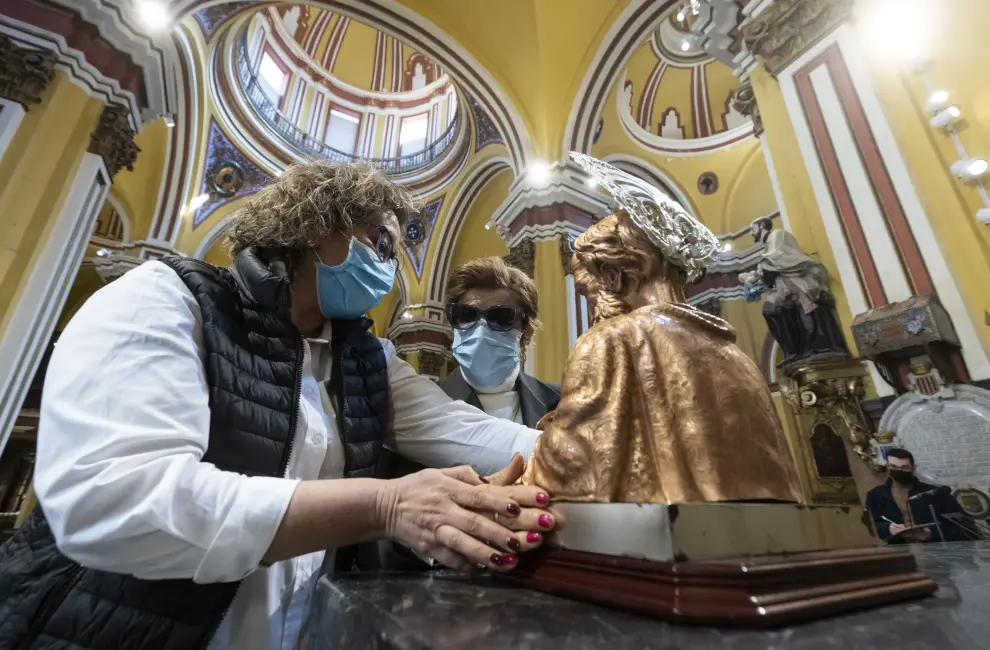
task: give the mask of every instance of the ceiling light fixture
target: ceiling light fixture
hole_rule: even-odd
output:
[[[925,105],[925,111],[929,113],[936,114],[946,107],[949,99],[949,95],[947,91],[939,90],[932,93]]]
[[[961,111],[955,106],[951,106],[938,112],[930,121],[931,126],[944,129],[950,127],[961,118]]]
[[[959,160],[951,166],[951,170],[957,177],[968,183],[974,183],[980,181],[987,176],[990,171],[990,166],[986,160],[978,158],[974,159]]]
[[[690,50],[691,46],[690,42],[686,39],[682,42],[681,46],[681,50],[686,52],[686,51]]]
[[[686,17],[683,11],[680,11],[676,16],[676,20],[679,22],[683,22],[684,21]]]
[[[542,187],[548,184],[551,174],[551,169],[549,164],[543,161],[537,161],[528,167],[528,177],[531,183],[532,184],[537,187]]]
[[[160,33],[166,30],[170,26],[171,18],[167,5],[160,0],[135,0],[134,7],[138,18],[142,25],[151,33]]]
[[[589,177],[586,181],[586,186],[590,189],[595,189],[599,186],[597,182],[593,177]]]

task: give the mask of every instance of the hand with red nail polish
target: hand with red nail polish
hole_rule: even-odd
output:
[[[430,557],[448,566],[465,569],[481,564],[492,570],[510,570],[516,566],[515,553],[531,549],[537,545],[523,532],[533,528],[537,489],[524,486],[502,486],[485,483],[469,466],[441,470],[426,470],[397,479],[384,482],[378,505],[379,516],[386,535],[425,557]],[[493,547],[507,553],[492,552]]]

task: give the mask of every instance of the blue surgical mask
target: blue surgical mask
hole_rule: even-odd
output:
[[[379,304],[391,290],[394,282],[395,266],[393,262],[380,260],[375,251],[352,237],[347,258],[338,266],[328,266],[320,262],[316,262],[316,287],[318,303],[322,313],[327,319],[358,319]]]
[[[516,330],[501,332],[492,330],[480,319],[476,324],[466,330],[454,329],[453,353],[468,383],[477,388],[492,388],[505,381],[518,365],[520,356],[519,347],[520,333]]]

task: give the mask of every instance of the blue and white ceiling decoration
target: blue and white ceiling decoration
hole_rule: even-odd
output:
[[[440,196],[424,206],[419,214],[409,219],[406,225],[403,235],[403,246],[412,263],[417,279],[421,276],[430,239],[444,200],[444,196]]]
[[[219,207],[241,196],[255,192],[268,182],[270,176],[244,155],[231,141],[215,121],[211,120],[208,138],[205,172],[201,183],[200,196],[206,195],[206,199],[193,213],[193,228],[198,227]]]

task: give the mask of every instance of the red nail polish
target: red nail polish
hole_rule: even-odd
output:
[[[548,494],[541,492],[536,495],[535,499],[538,504],[544,505],[548,503],[549,499]]]
[[[539,525],[544,528],[551,528],[553,525],[553,519],[551,515],[547,514],[543,514],[539,516],[538,521]]]
[[[506,507],[506,512],[513,516],[517,516],[521,513],[519,506],[513,503],[509,503]]]
[[[506,546],[511,550],[518,553],[521,549],[521,545],[517,538],[512,537],[508,537],[506,541]]]
[[[514,556],[507,556],[503,557],[503,556],[497,553],[492,553],[489,559],[491,563],[497,566],[502,566],[505,559],[505,557],[513,557],[514,562]]]
[[[513,555],[504,555],[504,561],[505,565],[510,566],[514,566],[517,562],[517,558]]]
[[[537,543],[541,541],[541,534],[538,532],[532,531],[527,533],[527,539],[526,537],[528,543]]]

